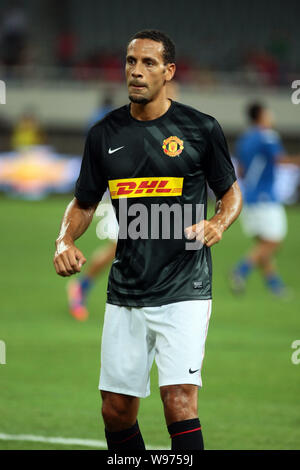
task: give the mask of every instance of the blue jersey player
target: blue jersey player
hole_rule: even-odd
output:
[[[235,293],[240,293],[244,291],[247,278],[254,268],[260,268],[262,272],[267,288],[276,296],[286,296],[287,291],[275,265],[274,256],[285,237],[287,232],[287,220],[285,210],[278,200],[274,190],[275,166],[279,163],[294,163],[299,164],[299,157],[290,157],[286,155],[279,136],[273,129],[273,115],[267,107],[259,103],[254,103],[248,106],[248,116],[252,124],[238,139],[236,147],[236,155],[239,166],[239,174],[242,179],[244,206],[241,216],[241,222],[245,234],[254,238],[256,242],[252,250],[240,260],[231,273],[230,278],[231,289]]]

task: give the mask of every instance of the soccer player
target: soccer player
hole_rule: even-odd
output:
[[[76,186],[75,197],[67,207],[56,243],[54,262],[57,273],[63,277],[79,272],[86,259],[73,242],[88,228],[101,196],[108,185],[119,222],[119,236],[115,258],[110,272],[102,340],[100,384],[103,416],[108,449],[145,449],[137,418],[140,398],[150,394],[149,374],[154,358],[158,367],[160,392],[173,450],[192,450],[203,449],[203,439],[198,413],[198,387],[202,386],[201,373],[205,343],[211,310],[211,260],[210,247],[220,241],[224,232],[238,216],[241,209],[242,199],[221,127],[214,118],[167,98],[166,83],[172,80],[175,72],[175,46],[168,36],[156,30],[145,30],[134,35],[128,43],[126,61],[126,75],[130,104],[113,111],[88,133],[81,170]],[[204,205],[204,217],[195,223],[182,224],[181,237],[177,234],[187,208],[197,209],[197,204]],[[206,181],[214,191],[217,199],[216,213],[210,220],[206,219],[207,192]],[[151,219],[157,208],[161,209],[162,227],[156,237],[156,222]],[[163,212],[167,208],[174,208],[174,228],[164,219]],[[187,249],[187,244],[200,243],[201,249]],[[133,216],[146,210],[146,216],[138,221]],[[164,238],[162,231],[168,228],[171,235]]]
[[[19,120],[14,127],[11,140],[11,144],[12,148],[18,151],[20,150],[45,144],[45,135],[36,115],[32,110],[28,109],[22,115]]]
[[[240,218],[245,234],[255,239],[255,246],[238,263],[234,268],[230,276],[230,285],[233,292],[237,294],[244,292],[247,278],[255,268],[260,268],[264,278],[266,287],[277,297],[286,297],[288,292],[276,268],[274,257],[287,233],[287,220],[283,205],[279,203],[274,187],[275,166],[279,163],[293,163],[299,165],[299,157],[286,156],[279,136],[273,129],[273,116],[270,110],[264,105],[258,102],[249,104],[247,111],[251,126],[237,141],[236,150],[236,155],[239,165],[239,171],[242,178],[243,185],[244,208]]]

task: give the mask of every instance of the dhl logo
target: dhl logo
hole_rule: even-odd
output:
[[[112,199],[120,198],[141,197],[168,196],[178,196],[182,195],[183,181],[183,177],[147,177],[142,178],[122,179],[109,180],[109,188]]]

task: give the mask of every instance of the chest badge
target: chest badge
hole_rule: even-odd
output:
[[[176,136],[171,136],[166,139],[163,142],[162,148],[165,154],[171,157],[179,156],[184,148],[183,141]]]

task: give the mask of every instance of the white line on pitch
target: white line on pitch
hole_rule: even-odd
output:
[[[90,447],[105,449],[108,447],[105,441],[99,440],[88,439],[72,438],[54,437],[50,437],[31,435],[19,434],[21,435],[15,435],[0,433],[0,440],[11,441],[21,441],[40,442],[53,444],[68,445],[76,445]],[[155,447],[146,445],[147,450],[167,450],[162,447]]]

